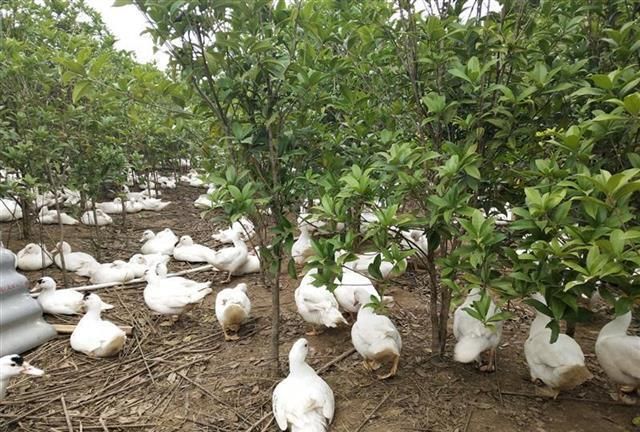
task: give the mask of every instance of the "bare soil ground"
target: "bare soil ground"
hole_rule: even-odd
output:
[[[214,294],[172,326],[150,314],[142,299],[142,285],[102,289],[98,294],[117,307],[103,315],[116,323],[134,325],[135,333],[120,356],[114,359],[93,359],[71,350],[67,336],[61,336],[26,354],[28,360],[46,371],[44,378],[21,378],[12,382],[7,399],[0,403],[0,431],[244,431],[277,431],[270,414],[272,389],[279,379],[272,376],[269,368],[270,292],[260,284],[258,275],[233,279],[231,285],[246,281],[253,304],[253,320],[241,330],[241,340],[225,343],[213,313]],[[423,275],[410,272],[388,285],[387,290],[397,300],[391,314],[402,334],[404,345],[398,377],[382,382],[364,370],[356,353],[335,361],[321,373],[335,391],[337,411],[331,430],[347,432],[419,431],[448,432],[515,431],[564,432],[638,431],[631,420],[640,414],[640,407],[621,406],[609,398],[611,389],[594,356],[594,343],[599,329],[609,317],[601,314],[592,323],[578,328],[577,335],[595,379],[555,400],[537,397],[524,360],[523,347],[533,315],[525,306],[510,305],[514,318],[505,324],[497,374],[482,374],[471,365],[460,365],[451,360],[451,350],[443,360],[430,353],[427,293],[416,288]],[[215,227],[202,219],[192,203],[201,190],[182,186],[163,195],[174,203],[161,213],[145,212],[127,216],[126,227],[122,227],[118,216],[112,226],[101,229],[100,251],[102,260],[126,259],[139,250],[138,240],[143,230],[171,228],[179,235],[189,234],[197,241],[214,246],[209,236]],[[307,338],[315,351],[308,360],[317,370],[352,349],[348,327]],[[283,280],[281,353],[285,369],[289,346],[304,333],[306,328],[294,309],[293,294],[297,281]],[[94,253],[92,227],[65,227],[65,237],[73,249]],[[13,228],[8,242],[9,224],[1,224],[4,244],[16,252],[29,241],[17,238],[17,228]],[[214,293],[225,287],[222,274],[203,272],[192,276],[198,280],[213,280]],[[52,266],[44,271],[26,274],[31,282],[45,274],[62,283],[61,272]],[[59,236],[56,226],[44,227],[45,244],[51,249]],[[47,316],[51,323],[75,323],[76,317]],[[170,271],[184,269],[187,265],[171,262]],[[70,285],[79,286],[87,283],[77,276]],[[639,332],[636,321],[631,331]]]

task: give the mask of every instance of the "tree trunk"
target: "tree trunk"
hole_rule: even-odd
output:
[[[280,253],[277,258],[276,274],[272,288],[272,314],[271,345],[271,352],[272,364],[274,376],[279,376],[280,372],[279,353],[279,340],[280,318],[280,274],[282,258]]]
[[[101,260],[101,252],[99,247],[100,243],[100,234],[99,227],[97,223],[97,217],[95,197],[91,199],[92,207],[92,211],[94,219],[94,224],[95,238],[93,242],[94,244],[94,250],[96,257],[96,259],[99,263]]]
[[[23,215],[22,220],[22,232],[23,238],[27,239],[31,237],[31,232],[30,228],[31,222],[30,212],[31,206],[30,200],[20,196],[20,204],[22,208]]]
[[[58,217],[58,222],[59,234],[60,238],[59,242],[60,246],[64,240],[64,230],[60,215],[61,214],[59,201],[58,198],[58,192],[56,189],[54,193],[55,195],[55,204],[56,210]],[[64,255],[61,250],[57,250],[60,256],[62,270],[63,280],[64,287],[68,287],[67,273],[65,260]]]

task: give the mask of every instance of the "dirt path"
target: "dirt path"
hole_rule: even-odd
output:
[[[150,314],[142,299],[142,285],[101,290],[99,295],[117,307],[104,315],[115,322],[135,325],[136,333],[118,359],[91,359],[70,349],[67,336],[61,336],[26,355],[48,373],[41,379],[19,379],[10,386],[8,399],[0,403],[0,431],[68,431],[60,396],[64,395],[68,415],[75,431],[244,431],[264,417],[252,431],[277,431],[275,424],[270,424],[271,390],[277,381],[268,374],[270,293],[260,284],[257,275],[232,280],[231,286],[245,281],[249,286],[254,318],[242,331],[238,342],[225,343],[213,313],[214,294],[172,326]],[[330,367],[323,375],[335,392],[337,411],[331,431],[350,432],[431,431],[435,432],[528,431],[565,432],[635,431],[631,421],[640,414],[640,407],[615,406],[607,393],[611,390],[593,354],[596,334],[608,317],[599,315],[594,322],[578,329],[577,338],[583,349],[595,379],[556,401],[535,397],[523,354],[523,346],[533,314],[524,307],[512,306],[515,318],[505,324],[503,343],[499,351],[499,370],[496,374],[482,375],[473,366],[454,363],[450,354],[443,360],[431,355],[425,293],[415,291],[415,274],[408,274],[390,284],[388,291],[397,300],[391,314],[402,334],[404,347],[398,376],[382,383],[364,371],[356,353]],[[101,260],[127,259],[138,250],[142,230],[171,228],[179,235],[190,234],[195,241],[214,246],[210,236],[214,225],[201,219],[191,202],[203,191],[181,186],[162,197],[175,202],[161,213],[145,212],[127,216],[127,227],[117,224],[102,229]],[[349,328],[340,328],[308,339],[315,351],[309,361],[317,369],[351,348]],[[305,326],[296,313],[293,298],[296,281],[283,280],[281,355],[284,360],[292,343],[304,334]],[[65,227],[65,236],[75,250],[93,252],[93,230],[85,227]],[[198,280],[213,280],[214,293],[227,286],[221,283],[223,275],[205,271],[194,276]],[[50,249],[58,238],[57,227],[45,227],[46,244]],[[17,229],[13,229],[8,246],[17,252],[27,241],[16,239]],[[51,322],[75,323],[77,317],[46,317]],[[42,272],[62,282],[61,273],[52,267]],[[170,270],[185,269],[187,265],[171,262]],[[41,276],[40,271],[26,274],[32,282]],[[2,224],[3,239],[7,245],[8,224]],[[84,285],[84,279],[75,277],[73,285]]]

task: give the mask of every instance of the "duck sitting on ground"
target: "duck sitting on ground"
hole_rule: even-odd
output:
[[[502,321],[495,322],[493,327],[486,326],[480,321],[469,314],[465,309],[471,307],[473,303],[480,300],[482,295],[479,288],[473,288],[467,296],[465,302],[460,305],[454,313],[453,328],[453,333],[457,340],[454,353],[455,360],[462,363],[469,363],[473,361],[477,362],[481,371],[490,372],[495,371],[495,358],[497,346],[499,345],[502,333]],[[492,300],[488,312],[488,316],[492,316],[500,311]],[[482,355],[488,351],[488,363],[483,363],[481,359]]]
[[[135,278],[134,277],[134,273],[127,262],[117,260],[112,263],[99,264],[91,263],[86,263],[75,273],[79,275],[87,275],[90,277],[90,281],[95,284],[110,283],[123,283]]]
[[[73,289],[65,289],[57,290],[55,281],[50,277],[43,277],[37,281],[31,292],[35,292],[40,291],[37,300],[44,312],[50,314],[74,315],[82,313],[84,306],[84,297],[82,293]],[[114,307],[101,301],[101,310],[108,310]]]
[[[117,355],[123,348],[127,338],[125,332],[117,326],[111,322],[101,318],[102,302],[99,296],[89,292],[84,293],[84,300],[86,311],[85,315],[81,318],[70,337],[70,343],[72,348],[87,355],[95,357],[111,357]]]
[[[634,404],[638,401],[631,396],[635,391],[640,396],[640,337],[626,334],[632,319],[632,311],[628,312],[618,316],[602,328],[598,336],[595,346],[596,354],[600,364],[607,375],[618,387],[617,399],[627,404]]]
[[[156,234],[150,230],[145,230],[139,242],[144,242],[141,248],[141,252],[144,254],[161,254],[170,255],[173,253],[177,239],[171,230],[167,231],[165,230],[161,231]]]
[[[536,310],[536,317],[531,325],[529,337],[525,342],[524,349],[527,362],[529,366],[532,381],[541,380],[548,388],[540,392],[555,399],[561,391],[573,389],[593,377],[585,365],[584,355],[580,347],[574,339],[565,334],[559,334],[555,343],[551,343],[552,330],[546,327],[552,318]],[[546,305],[545,299],[541,294],[535,293],[532,298]]]
[[[199,302],[207,295],[211,293],[210,282],[200,283],[183,278],[173,277],[164,277],[160,275],[153,270],[148,270],[145,274],[145,278],[147,282],[143,295],[146,304],[153,312],[163,315],[171,315],[175,323],[181,314],[194,305]],[[185,283],[184,280],[185,280],[191,283]],[[158,268],[163,267],[160,264]]]
[[[9,222],[21,219],[23,215],[22,209],[18,202],[14,200],[5,198],[0,198],[0,222]]]
[[[41,270],[50,266],[53,262],[51,255],[46,249],[46,248],[34,243],[30,243],[17,253],[17,268],[26,271],[32,271]]]
[[[6,396],[7,389],[10,379],[21,374],[40,376],[44,375],[44,371],[34,367],[27,362],[21,355],[15,354],[10,354],[0,358],[0,400],[3,400]]]
[[[45,224],[58,224],[60,223],[64,225],[76,225],[80,222],[62,211],[58,216],[57,210],[50,210],[44,205],[40,210],[39,214],[36,220],[38,223]]]
[[[237,334],[241,325],[248,319],[251,309],[251,302],[247,295],[247,284],[241,283],[233,288],[226,288],[222,290],[217,294],[215,304],[215,310],[216,316],[222,328],[226,341],[236,340],[239,338]],[[229,329],[232,333],[231,335],[228,333]]]
[[[98,264],[94,257],[89,254],[82,252],[72,252],[71,246],[65,241],[58,243],[53,251],[54,254],[53,259],[58,268],[62,269],[62,261],[64,258],[64,263],[66,270],[73,272],[77,271],[87,263],[92,264]]]
[[[238,221],[234,222],[231,227],[224,230],[221,230],[217,233],[212,235],[212,238],[222,243],[233,243],[233,232],[240,234],[240,238],[244,241],[248,241],[253,236],[255,232],[255,228],[253,223],[246,217],[241,217]]]
[[[272,401],[272,410],[278,426],[281,431],[289,430],[293,432],[325,432],[332,421],[335,409],[335,402],[333,392],[329,386],[305,361],[308,353],[308,343],[306,339],[299,339],[292,347],[289,354],[289,375],[277,385],[273,392]]]
[[[88,225],[94,225],[103,226],[108,225],[113,223],[113,219],[102,210],[97,208],[95,211],[97,219],[97,224],[95,223],[94,218],[94,214],[93,210],[89,210],[83,213],[80,220],[83,224]]]
[[[180,238],[180,240],[173,250],[173,256],[174,260],[194,263],[207,262],[213,262],[216,252],[212,249],[200,244],[195,244],[190,236],[186,235]]]

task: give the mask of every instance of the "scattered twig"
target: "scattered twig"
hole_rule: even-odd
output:
[[[99,420],[99,422],[104,432],[109,432],[109,430],[107,426],[106,425],[105,421],[100,417]]]
[[[578,398],[567,396],[560,396],[555,399],[560,400],[590,403],[608,405],[620,406],[624,406],[629,407],[630,405],[625,404],[622,402],[610,400],[601,400],[585,398]],[[503,389],[502,394],[507,395],[523,397],[532,398],[537,398],[550,399],[550,397],[544,395],[527,393],[511,391],[504,391]]]
[[[381,400],[367,416],[355,431],[356,432],[360,432],[365,426],[368,422],[379,409],[383,404],[390,396],[392,392],[387,392],[383,398]]]
[[[64,397],[65,396],[61,394],[60,399],[64,413],[68,429],[69,432],[73,432],[73,428],[71,420],[69,415]]]
[[[316,371],[319,374],[321,374],[332,366],[348,357],[354,353],[356,352],[355,348],[351,348],[339,356],[335,358],[321,367]]]
[[[206,394],[221,404],[229,408],[231,412],[232,412],[236,415],[246,423],[249,424],[249,422],[247,418],[236,410],[226,402],[215,395],[208,390],[200,384],[194,381],[181,372],[179,372],[176,374],[180,376],[184,379],[197,387]]]
[[[474,411],[473,407],[470,407],[469,411],[463,432],[467,432],[469,429],[470,424],[472,416]]]

